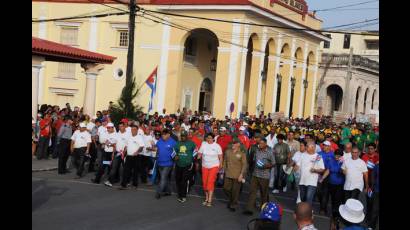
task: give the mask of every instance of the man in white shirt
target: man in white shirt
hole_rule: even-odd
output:
[[[181,128],[188,132],[189,132],[190,127],[191,127],[189,123],[189,120],[186,118],[185,117],[184,122],[181,126]]]
[[[139,128],[144,131],[144,135],[141,136],[142,139],[144,143],[144,148],[142,152],[137,157],[140,159],[136,160],[140,162],[141,178],[141,182],[146,185],[149,170],[153,167],[151,158],[155,156],[155,154],[154,147],[156,142],[154,136],[150,135],[151,131],[147,126],[143,126],[145,127]]]
[[[319,174],[322,174],[325,170],[324,164],[323,160],[318,153],[315,152],[315,143],[311,141],[307,143],[307,152],[302,154],[298,162],[297,160],[295,171],[296,170],[300,169],[300,179],[299,183],[300,197],[302,202],[307,202],[312,205],[316,190],[319,176]]]
[[[359,196],[365,185],[365,191],[367,191],[369,187],[368,180],[368,173],[367,164],[363,160],[359,158],[360,150],[356,147],[352,147],[352,157],[349,159],[345,159],[341,167],[346,177],[344,187],[345,196],[345,200],[352,198],[355,199],[359,199]]]
[[[349,159],[353,158],[352,157],[352,153],[351,155],[352,149],[352,144],[353,143],[349,142],[345,144],[343,154],[343,158],[344,160]]]
[[[121,122],[119,125],[119,130],[116,134],[117,141],[116,144],[116,151],[112,164],[109,178],[110,177],[109,182],[114,183],[120,181],[120,171],[121,165],[124,165],[124,159],[125,153],[124,153],[127,142],[131,134],[127,132],[126,131],[125,123]]]
[[[117,135],[115,131],[114,130],[114,126],[112,123],[108,123],[106,129],[107,127],[107,132],[102,132],[99,138],[103,150],[102,157],[102,164],[100,164],[100,167],[94,179],[92,179],[92,182],[98,184],[106,169],[110,172],[112,160],[116,151]],[[111,181],[106,181],[105,184],[106,185],[111,187],[112,185]]]
[[[299,162],[303,153],[306,153],[306,141],[302,140],[300,142],[300,146],[299,151],[298,151],[293,155],[291,165],[292,166],[295,168],[291,169],[293,170],[293,174],[295,178],[295,182],[297,187],[298,195],[296,202],[296,203],[300,203],[301,202],[300,195],[299,187],[300,175],[300,167],[297,171],[296,169],[294,166]]]
[[[71,139],[72,140],[71,145],[71,153],[73,154],[74,158],[74,164],[77,169],[77,175],[74,179],[78,179],[82,177],[82,174],[84,170],[84,165],[86,161],[90,158],[89,152],[91,141],[91,136],[89,132],[87,130],[86,124],[84,123],[80,123],[80,130],[76,130],[72,136]]]
[[[275,131],[276,133],[276,131],[274,126],[271,126],[270,133],[266,138],[268,146],[273,149],[274,147],[278,142]],[[269,188],[273,188],[274,187],[275,173],[275,167],[272,167],[271,170],[271,176],[269,182]]]
[[[93,128],[94,128],[95,124],[95,121],[97,117],[95,115],[87,125],[87,130],[90,134],[91,133]]]
[[[126,189],[131,177],[131,173],[133,173],[132,178],[133,176],[133,181],[132,185],[136,187],[138,186],[138,174],[140,171],[140,164],[137,157],[141,154],[144,148],[144,143],[142,137],[143,136],[138,135],[138,128],[136,125],[132,125],[131,128],[131,136],[129,136],[126,146],[125,153],[126,151],[126,157],[124,169],[124,174],[121,182],[121,186],[120,189]]]

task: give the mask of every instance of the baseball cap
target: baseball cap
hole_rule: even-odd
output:
[[[331,143],[328,141],[324,141],[323,144],[327,146],[331,146]]]
[[[114,127],[114,124],[110,122],[111,123],[108,123],[106,127]]]
[[[123,118],[122,120],[121,118],[121,122],[126,123],[128,123],[129,120],[127,118]]]
[[[281,219],[283,212],[283,211],[282,207],[278,204],[274,202],[269,202],[262,205],[262,209],[260,214],[260,218],[263,219],[267,219],[271,220],[275,222],[279,222]]]
[[[222,131],[226,131],[227,129],[226,128],[222,126],[222,128],[221,126],[219,130]]]
[[[80,123],[79,126],[81,128],[86,128],[86,124],[84,123]]]
[[[241,131],[243,131],[247,129],[243,126],[242,126],[238,129]]]

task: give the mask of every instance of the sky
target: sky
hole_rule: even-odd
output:
[[[370,2],[372,0],[306,0],[310,12],[311,11],[321,9],[325,9],[348,5],[361,3],[368,2],[369,3],[337,9],[338,10],[321,11],[317,11],[316,15],[319,19],[323,20],[322,28],[325,29],[328,27],[347,24],[378,18],[379,16],[379,1],[374,0]],[[368,25],[364,27],[360,28],[353,28],[351,29],[363,30],[378,30],[380,25],[376,24],[377,25]],[[364,25],[365,24],[376,23],[379,21],[374,21],[350,26],[355,27]],[[345,10],[347,9],[355,9],[353,10]],[[336,28],[341,29],[346,27]]]

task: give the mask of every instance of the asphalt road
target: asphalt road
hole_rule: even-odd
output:
[[[110,229],[126,230],[130,229],[159,230],[165,229],[170,230],[193,230],[246,229],[248,221],[257,216],[249,217],[242,214],[242,208],[233,213],[226,208],[226,198],[221,188],[217,188],[215,193],[216,199],[213,207],[205,207],[201,205],[203,198],[203,193],[199,185],[195,185],[194,189],[188,197],[188,201],[182,204],[177,201],[175,194],[156,200],[154,194],[155,187],[141,184],[138,189],[131,189],[123,191],[105,186],[92,184],[89,180],[93,177],[91,173],[80,179],[74,179],[74,173],[59,176],[56,171],[32,172],[32,229],[51,230],[57,229],[61,230],[72,229],[80,230],[97,229],[101,230]],[[289,192],[276,195],[270,195],[270,199],[278,201],[284,208],[284,213],[282,219],[282,230],[296,229],[292,214],[295,206],[294,197],[295,193]],[[315,215],[315,226],[319,229],[329,229],[329,218],[321,215]],[[243,208],[248,198],[248,189],[246,185],[241,195],[240,204]],[[172,192],[176,192],[175,183]],[[318,209],[317,204],[315,204],[315,211]]]

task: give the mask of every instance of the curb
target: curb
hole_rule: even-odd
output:
[[[32,172],[36,172],[47,171],[51,171],[56,170],[59,168],[57,167],[51,167],[51,168],[37,169],[32,169]]]

